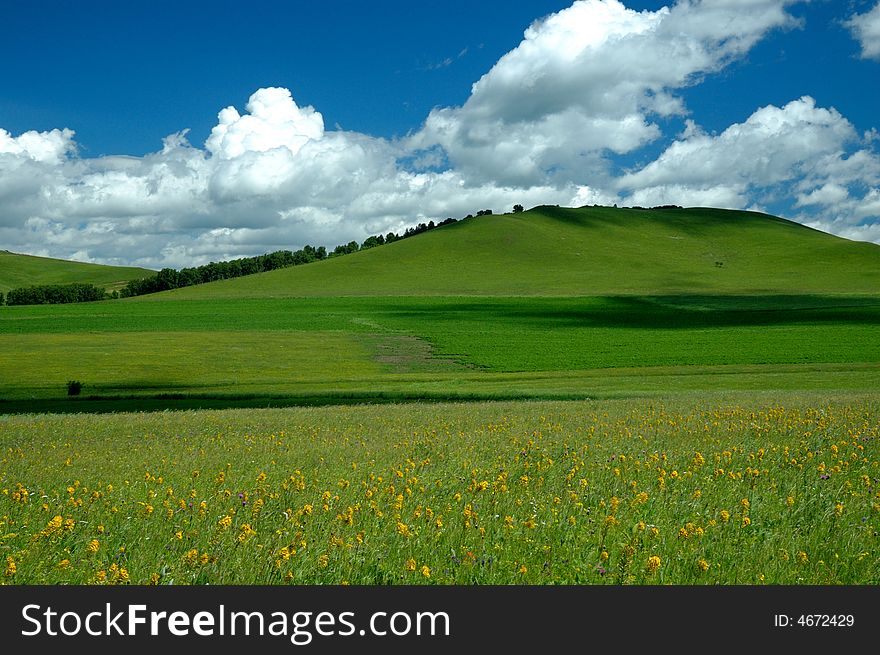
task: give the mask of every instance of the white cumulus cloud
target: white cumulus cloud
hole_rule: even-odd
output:
[[[674,184],[699,188],[724,180],[729,184],[740,186],[769,186],[798,176],[813,165],[814,158],[819,154],[842,151],[847,143],[858,138],[853,126],[836,111],[817,107],[813,98],[803,97],[780,108],[771,105],[758,109],[744,123],[732,125],[717,136],[707,134],[691,123],[686,137],[672,143],[656,160],[637,172],[626,175],[618,182],[622,188],[643,188]]]
[[[243,116],[231,105],[218,113],[218,122],[206,142],[206,148],[214,156],[223,159],[232,159],[249,152],[265,152],[284,147],[294,156],[308,141],[321,139],[324,134],[323,116],[311,107],[300,108],[294,101],[288,89],[273,87],[260,89],[251,95],[246,106],[247,113]]]
[[[850,122],[834,109],[817,107],[814,98],[806,96],[780,107],[769,105],[757,110],[742,123],[733,124],[718,135],[708,134],[691,122],[685,132],[652,162],[639,170],[622,176],[617,181],[618,188],[628,195],[627,200],[637,205],[676,204],[743,208],[789,198],[796,208],[813,210],[814,215],[800,213],[791,217],[812,225],[835,226],[831,231],[840,234],[879,234],[875,229],[864,230],[865,223],[880,220],[877,206],[872,200],[880,183],[880,156],[871,150],[870,139],[860,136]]]
[[[876,59],[880,60],[880,1],[871,10],[863,14],[857,14],[853,16],[845,23],[861,46],[861,57],[868,59]]]
[[[34,161],[55,164],[61,162],[67,154],[74,152],[75,148],[73,140],[74,132],[69,129],[54,129],[47,132],[27,131],[15,138],[7,131],[0,128],[0,156],[7,154],[22,156]]]
[[[422,131],[413,137],[413,147],[443,146],[453,164],[473,178],[524,184],[540,179],[571,181],[586,171],[597,180],[606,177],[605,153],[628,153],[658,138],[662,133],[652,117],[686,114],[686,107],[675,91],[697,82],[700,76],[715,72],[742,55],[772,29],[793,26],[796,22],[785,10],[786,0],[683,0],[670,9],[636,12],[616,0],[578,0],[571,7],[536,22],[526,31],[522,43],[506,55],[473,86],[471,95],[463,106],[432,110]]]

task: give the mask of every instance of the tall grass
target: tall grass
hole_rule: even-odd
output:
[[[208,583],[497,584],[877,584],[880,580],[877,538],[880,516],[878,485],[880,404],[876,395],[824,397],[784,393],[771,401],[758,396],[590,402],[488,403],[212,411],[126,415],[6,417],[0,424],[0,550],[7,583],[166,584]]]

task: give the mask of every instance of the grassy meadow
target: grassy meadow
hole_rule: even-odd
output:
[[[150,276],[154,271],[133,267],[120,267],[62,260],[14,253],[0,249],[0,292],[5,293],[14,288],[47,285],[78,283],[88,283],[104,288],[108,291],[119,290],[130,280]]]
[[[408,398],[597,398],[638,393],[708,389],[873,389],[880,369],[880,299],[865,296],[840,299],[817,297],[756,298],[534,297],[379,297],[118,301],[93,304],[4,308],[0,329],[0,355],[8,373],[0,378],[0,395],[6,407],[39,409],[44,401],[65,400],[67,380],[82,380],[86,397],[130,399],[161,395],[209,398],[260,397],[267,405],[288,398],[371,398],[383,393],[390,400]]]
[[[214,584],[511,584],[880,584],[880,495],[878,491],[880,403],[875,395],[735,395],[654,400],[434,404],[61,416],[15,416],[0,421],[4,450],[0,464],[0,538],[8,582],[31,584]]]
[[[747,212],[546,207],[519,214],[470,219],[381,247],[312,264],[131,299],[72,305],[0,307],[0,563],[7,583],[439,584],[876,584],[880,582],[878,432],[880,421],[880,247],[840,239],[773,217]],[[82,397],[66,397],[68,380],[83,382]]]

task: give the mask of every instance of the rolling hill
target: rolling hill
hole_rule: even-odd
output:
[[[737,392],[742,390],[848,392],[875,389],[880,369],[880,246],[853,242],[764,214],[699,208],[654,210],[542,207],[518,214],[483,216],[451,224],[393,243],[320,262],[138,297],[93,303],[4,307],[0,319],[0,411],[78,411],[89,404],[64,402],[67,381],[79,380],[98,411],[139,408],[395,401],[416,399],[589,398],[639,395]]]
[[[326,261],[157,294],[143,299],[252,298],[315,296],[415,296],[419,295],[552,296],[725,294],[872,294],[880,290],[880,245],[846,240],[776,217],[760,213],[702,208],[645,210],[601,207],[567,208],[543,206],[518,214],[481,216],[438,228],[413,238]]]
[[[90,283],[111,291],[123,287],[129,280],[148,276],[155,272],[147,269],[131,267],[118,267],[18,254],[4,250],[0,252],[0,292],[4,293],[14,288],[42,285],[77,283]]]

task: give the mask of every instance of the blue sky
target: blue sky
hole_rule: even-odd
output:
[[[702,204],[770,211],[843,236],[880,242],[880,91],[880,4],[875,0],[695,0],[672,2],[585,0],[578,2],[265,2],[34,2],[2,2],[0,133],[0,246],[14,251],[110,263],[180,266],[310,244],[330,245],[434,218],[463,215],[485,207],[504,212],[513,204]]]
[[[418,129],[433,106],[464,103],[472,83],[522,40],[522,32],[534,19],[569,6],[570,2],[478,2],[459,0],[356,2],[185,2],[48,2],[37,0],[4,7],[5,34],[0,49],[3,60],[17,62],[5,71],[0,107],[0,125],[12,132],[70,126],[89,153],[142,155],[157,149],[165,135],[190,126],[193,141],[204,142],[216,121],[216,112],[230,104],[242,105],[258,87],[288,87],[298,102],[319,108],[328,124],[387,138]]]

